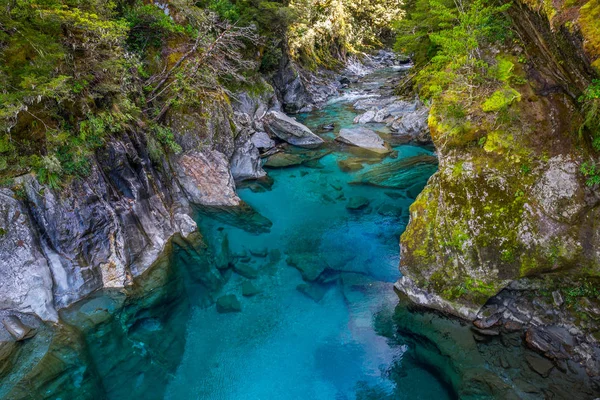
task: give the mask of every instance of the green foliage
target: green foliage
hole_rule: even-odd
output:
[[[600,170],[595,163],[589,162],[584,162],[580,167],[580,171],[586,178],[586,185],[590,187],[596,186],[596,185],[600,184]]]
[[[482,107],[483,112],[496,112],[508,107],[510,105],[515,101],[519,101],[521,97],[519,92],[511,88],[507,88],[495,91],[492,95],[483,102]]]
[[[288,29],[288,44],[292,57],[310,67],[326,66],[332,68],[340,66],[340,59],[344,59],[348,53],[359,53],[381,44],[381,39],[390,36],[392,23],[402,16],[401,0],[364,0],[359,2],[351,0],[290,0],[290,7],[295,13],[295,19]]]
[[[598,151],[600,151],[600,79],[595,79],[589,87],[585,91],[579,100],[582,105],[582,109],[584,114],[584,120],[579,130],[580,135],[589,134],[591,138],[593,148]]]
[[[183,26],[176,23],[160,8],[155,4],[145,4],[138,2],[132,6],[126,8],[124,15],[126,21],[129,29],[126,43],[129,50],[139,53],[143,55],[150,48],[161,48],[169,34],[189,34],[189,28]]]
[[[565,297],[565,302],[567,305],[571,305],[581,298],[596,298],[600,297],[600,288],[591,281],[585,280],[581,282],[578,282],[578,285],[564,288],[561,290]]]
[[[169,128],[159,125],[154,125],[153,130],[154,134],[159,143],[160,143],[167,149],[176,154],[180,153],[182,150],[181,146],[175,141],[173,133]]]

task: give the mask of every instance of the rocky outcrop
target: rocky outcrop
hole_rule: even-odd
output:
[[[235,181],[241,181],[262,178],[266,176],[266,172],[262,168],[259,150],[247,131],[242,131],[235,140],[235,149],[231,161],[231,172]],[[265,142],[264,144],[268,146],[271,143]],[[259,133],[257,132],[251,137],[254,137]]]
[[[312,131],[302,124],[282,113],[277,111],[271,111],[263,118],[263,123],[267,132],[295,146],[307,148],[316,148],[324,143],[323,139],[313,133]]]
[[[500,56],[509,61],[521,83],[515,85],[521,99],[508,108],[516,125],[507,122],[499,128],[480,107],[468,109],[469,113],[458,128],[439,103],[434,102],[429,113],[428,124],[439,158],[439,168],[410,209],[410,223],[401,238],[401,269],[403,276],[395,287],[414,303],[474,321],[473,331],[478,341],[486,341],[491,337],[521,334],[527,346],[547,359],[534,355],[526,356],[527,366],[536,374],[549,377],[567,374],[595,377],[599,372],[600,347],[598,343],[596,323],[581,323],[597,319],[597,292],[592,289],[600,272],[598,218],[600,211],[600,197],[596,186],[588,186],[580,165],[598,157],[590,145],[579,140],[576,134],[581,118],[577,97],[591,81],[591,69],[585,56],[581,57],[581,42],[567,30],[551,28],[542,15],[519,2],[512,11],[515,26],[524,42],[524,47],[503,49]],[[593,387],[587,386],[584,398],[592,398]],[[517,65],[518,56],[527,59],[526,65]],[[556,387],[550,393],[562,393]],[[563,304],[568,295],[569,305]]]
[[[170,239],[175,235],[187,237],[196,230],[196,224],[190,216],[194,205],[224,209],[239,208],[246,219],[257,220],[247,205],[243,204],[236,193],[233,172],[241,179],[264,176],[257,150],[246,134],[241,134],[232,122],[234,110],[225,102],[205,103],[206,114],[195,110],[177,110],[165,116],[182,151],[178,154],[165,151],[152,134],[141,131],[129,131],[113,138],[97,152],[85,179],[75,179],[59,191],[40,184],[33,175],[19,177],[11,190],[3,189],[0,196],[1,259],[0,308],[32,313],[45,320],[57,321],[57,310],[68,306],[101,288],[121,288],[131,285],[134,279],[149,269],[164,251]]]
[[[390,147],[385,142],[377,133],[369,129],[360,127],[361,128],[347,129],[341,129],[336,137],[336,140],[349,145],[356,146],[377,154],[386,154],[391,151]]]
[[[0,309],[11,309],[26,313],[34,313],[47,320],[56,321],[58,317],[53,305],[52,282],[52,275],[48,263],[40,249],[37,231],[26,209],[20,201],[15,198],[15,194],[7,189],[0,189],[0,253],[2,261],[2,268],[0,268]]]
[[[390,128],[392,136],[396,139],[400,139],[407,142],[412,141],[422,144],[432,143],[428,124],[429,108],[424,106],[419,100],[410,101],[402,100],[394,96],[389,97],[376,97],[358,100],[353,107],[358,110],[365,110],[366,112],[356,117],[354,123],[358,124],[381,123],[385,123]]]

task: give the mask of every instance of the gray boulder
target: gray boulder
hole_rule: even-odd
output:
[[[245,131],[241,132],[235,140],[235,149],[230,163],[231,165],[231,172],[234,179],[236,182],[247,180],[263,178],[266,174],[261,165],[260,155],[259,151],[250,138],[249,134]]]
[[[33,337],[35,334],[35,329],[32,328],[24,324],[17,316],[13,315],[9,315],[2,319],[2,323],[7,332],[17,341],[22,341],[29,338]]]
[[[431,143],[431,138],[428,126],[428,118],[429,112],[428,108],[423,107],[394,120],[390,125],[391,129],[394,131],[394,136],[404,136],[421,143]]]
[[[376,116],[376,111],[372,110],[371,110],[369,111],[368,111],[363,114],[356,117],[353,122],[356,124],[365,124],[373,122]]]
[[[251,136],[251,140],[255,147],[261,150],[268,150],[276,146],[276,144],[266,132],[262,131],[258,131]]]
[[[348,129],[341,129],[336,139],[337,141],[362,148],[369,151],[380,154],[385,154],[390,152],[390,148],[386,144],[384,140],[375,132],[366,128],[358,127],[360,128]]]
[[[208,150],[204,151],[191,151],[182,155],[174,165],[178,180],[188,199],[195,204],[209,206],[238,206],[241,202],[235,191],[235,183],[229,167],[229,162],[223,153],[215,150]]]
[[[323,139],[316,135],[308,128],[304,125],[289,117],[283,113],[276,111],[270,111],[264,116],[263,123],[267,132],[293,145],[306,148],[315,148],[324,143]]]
[[[27,211],[8,189],[0,189],[0,262],[2,266],[0,270],[0,309],[13,309],[25,313],[33,313],[48,321],[57,321],[58,317],[54,307],[52,289],[53,285],[51,271],[48,263],[42,252],[34,226]]]

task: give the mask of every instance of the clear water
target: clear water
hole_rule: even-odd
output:
[[[207,249],[199,255],[183,246],[177,246],[165,269],[153,272],[154,288],[141,290],[139,295],[128,300],[117,293],[105,293],[69,311],[63,317],[84,331],[90,361],[77,378],[81,394],[86,390],[96,398],[121,399],[208,399],[221,400],[322,399],[335,400],[368,399],[447,399],[454,397],[432,367],[413,357],[416,349],[390,334],[392,317],[398,300],[392,288],[399,275],[399,237],[408,222],[408,209],[436,166],[410,170],[410,185],[385,187],[352,183],[366,171],[420,155],[432,155],[431,149],[409,145],[396,146],[397,158],[372,159],[355,150],[329,141],[326,147],[330,153],[312,165],[268,171],[274,182],[271,191],[257,192],[242,188],[239,193],[241,198],[273,223],[270,232],[256,234],[225,223],[222,219],[200,216],[198,221]],[[323,110],[297,117],[316,131],[324,124],[335,123],[337,128],[351,126],[356,113],[350,106],[365,87],[378,89],[394,72],[385,71],[371,76],[340,99],[334,99]],[[214,255],[219,255],[224,235],[228,238],[230,252],[258,271],[258,277],[251,280],[262,292],[252,297],[242,297],[241,286],[247,279],[231,271],[218,272],[213,264]],[[242,312],[219,314],[213,301],[224,294],[235,294],[241,303]],[[288,264],[288,258],[299,260],[322,273],[314,282],[305,283],[299,270]],[[360,171],[344,172],[337,163],[348,158],[359,158],[365,167]],[[370,204],[361,210],[348,210],[345,205],[354,196],[366,197]],[[104,313],[113,315],[100,325],[89,323]],[[323,138],[331,139],[334,133],[322,133]]]

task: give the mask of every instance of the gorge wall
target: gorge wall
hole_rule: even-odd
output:
[[[490,93],[483,94],[479,103],[469,110],[458,130],[436,101],[431,109],[429,124],[440,162],[438,170],[411,208],[411,220],[401,239],[401,269],[403,276],[395,286],[415,303],[474,321],[475,328],[488,334],[506,333],[507,325],[527,333],[524,338],[530,347],[554,360],[572,358],[584,365],[590,377],[598,374],[597,318],[600,232],[598,226],[600,198],[597,188],[581,171],[581,166],[595,162],[597,155],[588,136],[577,132],[584,118],[579,98],[597,75],[598,53],[597,20],[590,24],[590,17],[600,11],[597,1],[583,4],[516,2],[508,11],[516,38],[508,45],[484,49],[484,58],[497,66],[503,64],[514,78],[503,77],[505,90],[514,91],[514,99],[500,122],[489,119]],[[548,346],[561,348],[562,356],[550,350]]]

